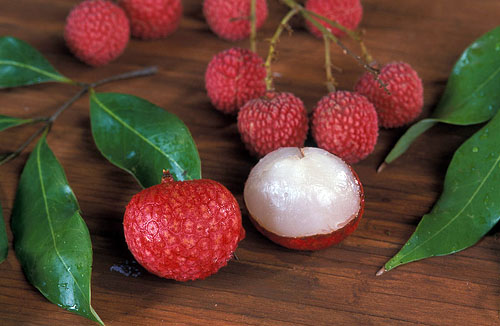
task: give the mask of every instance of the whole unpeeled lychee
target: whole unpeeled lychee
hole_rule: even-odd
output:
[[[263,61],[260,56],[253,52],[245,49],[237,48],[231,48],[215,55],[208,65],[205,75],[205,86],[210,99],[215,108],[225,113],[236,113],[242,105],[251,99],[257,98],[265,94],[266,88],[264,79],[266,74]]]
[[[352,30],[356,29],[362,19],[363,9],[360,0],[307,0],[305,7],[306,9],[318,14],[338,23],[348,29]],[[344,32],[337,28],[333,27],[326,22],[318,18],[313,18],[317,21],[330,30],[337,37],[343,36]],[[309,31],[316,37],[321,38],[322,36],[322,32],[310,22],[306,20],[306,25]]]
[[[240,209],[236,200],[229,190],[219,183],[212,180],[205,179],[179,182],[174,181],[168,173],[163,179],[162,183],[143,190],[134,196],[127,206],[123,221],[125,238],[129,248],[135,258],[142,266],[155,275],[180,281],[202,279],[216,272],[231,259],[238,244],[245,236],[245,232],[242,226]]]
[[[172,34],[178,28],[182,15],[182,4],[180,0],[119,0],[119,5],[123,7],[129,17],[131,26],[131,32],[133,36],[142,39],[150,40],[162,38]]]
[[[265,156],[251,171],[245,185],[244,192],[244,198],[251,220],[258,230],[274,242],[291,249],[306,250],[318,250],[340,242],[355,230],[363,214],[364,206],[364,195],[362,186],[355,172],[344,161],[332,154],[319,148],[281,148]]]
[[[345,91],[336,91],[328,94],[321,99],[313,111],[312,126],[312,134],[318,146],[340,157],[350,164],[354,164],[368,156],[373,150],[377,141],[378,135],[378,125],[377,114],[373,105],[367,98],[362,95],[356,93]]]
[[[355,86],[355,90],[369,99],[374,105],[377,112],[380,126],[387,128],[399,127],[409,123],[418,117],[422,111],[423,103],[423,87],[422,82],[417,73],[409,64],[402,62],[395,62],[388,64],[382,68],[379,76],[380,80],[384,82],[390,94],[376,81],[371,73],[365,73],[360,79]]]
[[[267,92],[263,97],[248,101],[240,110],[238,114],[238,129],[241,135],[242,140],[249,151],[254,155],[263,156],[281,147],[302,147],[307,136],[308,126],[307,112],[301,100],[290,93],[282,92]]]
[[[130,28],[128,19],[123,9],[116,5],[110,1],[98,0],[87,0],[80,3],[73,8],[67,17],[64,32],[64,37],[67,45],[71,52],[80,60],[92,66],[100,66],[108,63],[119,56],[125,49],[130,37]]]
[[[208,25],[215,34],[224,39],[231,41],[241,40],[247,38],[250,34],[250,26],[251,0],[204,0],[203,7],[203,12]],[[256,0],[256,27],[260,28],[266,20],[268,13],[267,0]]]

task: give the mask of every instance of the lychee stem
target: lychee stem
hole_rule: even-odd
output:
[[[376,274],[376,276],[380,276],[386,272],[388,271],[384,268],[386,267],[382,267]]]
[[[174,181],[173,177],[169,171],[164,169],[163,170],[162,176],[161,183],[166,183]]]
[[[326,82],[327,90],[330,92],[335,92],[336,90],[336,81],[333,76],[332,73],[332,68],[330,50],[330,41],[327,35],[323,34],[324,43],[325,51],[325,64],[326,78]]]
[[[285,28],[288,28],[288,22],[293,16],[300,11],[296,8],[292,8],[283,18],[270,41],[269,51],[265,62],[266,76],[265,78],[266,90],[271,91],[273,90],[273,80],[272,75],[271,64],[275,56],[276,52],[276,45],[278,41],[281,34]]]
[[[252,52],[256,53],[257,51],[257,33],[256,4],[256,0],[251,0],[250,17],[250,48]]]

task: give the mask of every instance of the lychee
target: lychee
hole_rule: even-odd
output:
[[[355,86],[355,90],[369,99],[374,105],[377,112],[380,126],[387,128],[399,127],[409,123],[417,118],[422,111],[423,103],[423,87],[422,82],[417,73],[409,64],[402,62],[395,62],[388,64],[382,68],[379,76],[380,80],[384,82],[389,93],[375,79],[371,73],[365,73],[360,79]]]
[[[134,196],[127,206],[123,221],[125,238],[129,248],[136,260],[145,268],[152,273],[161,277],[183,281],[201,279],[215,273],[231,259],[238,244],[245,236],[245,232],[242,226],[240,209],[236,200],[229,190],[216,181],[205,179],[186,181],[174,181],[168,172],[163,178],[162,183],[143,190]]]
[[[257,98],[265,94],[266,88],[264,79],[266,74],[263,61],[260,56],[253,52],[245,49],[237,48],[231,48],[215,55],[208,65],[205,75],[205,86],[210,99],[215,108],[225,113],[236,113],[242,105],[251,99]]]
[[[251,0],[234,0],[230,1],[224,0],[204,0],[203,7],[203,13],[210,28],[215,34],[224,39],[231,41],[241,40],[247,38],[250,34],[250,26]],[[256,27],[260,28],[266,20],[268,13],[267,0],[256,0]]]
[[[352,30],[356,29],[362,19],[363,9],[360,0],[307,0],[305,7],[306,9],[329,19],[338,23],[348,29]],[[337,28],[333,27],[326,22],[318,18],[312,17],[317,21],[331,31],[337,37],[343,36],[344,32]],[[322,36],[322,32],[310,22],[306,20],[306,25],[309,31],[316,37],[321,38]]]
[[[307,112],[301,100],[297,97],[290,93],[282,92],[267,92],[263,97],[248,101],[240,110],[238,116],[238,129],[241,135],[242,140],[251,154],[258,156],[263,156],[281,147],[299,147],[303,146],[307,135],[308,127],[308,121]]]
[[[244,200],[252,222],[260,232],[274,242],[291,249],[306,250],[318,250],[340,242],[355,230],[363,214],[364,206],[364,195],[362,186],[354,170],[342,160],[336,156],[320,148],[298,148],[290,147],[279,149],[270,153],[260,160],[250,173],[244,188]]]
[[[321,99],[313,111],[312,124],[312,134],[318,146],[340,157],[350,164],[354,164],[368,156],[373,150],[377,141],[378,135],[378,125],[377,114],[373,105],[365,96],[356,93],[345,91],[336,91],[328,94]]]
[[[166,37],[174,32],[178,28],[182,15],[182,4],[180,0],[119,0],[119,5],[124,8],[130,20],[131,32],[134,37],[147,40],[152,40]]]
[[[64,37],[67,45],[71,52],[80,60],[92,66],[100,66],[108,63],[121,55],[125,48],[130,37],[130,28],[128,19],[123,9],[116,5],[111,1],[97,0],[87,0],[80,3],[73,8],[67,17],[64,32]]]

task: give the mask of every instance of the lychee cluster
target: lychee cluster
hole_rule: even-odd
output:
[[[133,36],[143,39],[156,39],[168,36],[177,29],[182,15],[182,6],[180,0],[120,0],[117,4],[108,0],[85,0],[74,7],[67,17],[64,32],[64,38],[69,49],[77,58],[91,66],[101,66],[106,64],[120,56],[126,48],[131,32]]]

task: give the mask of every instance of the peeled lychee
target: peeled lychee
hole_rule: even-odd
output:
[[[178,28],[182,15],[182,4],[180,0],[119,0],[119,5],[123,7],[129,17],[131,26],[131,32],[133,36],[142,39],[150,40],[163,38],[171,34]]]
[[[312,134],[318,146],[340,157],[350,164],[354,164],[368,156],[374,149],[378,136],[378,125],[377,114],[373,105],[367,98],[362,95],[356,93],[345,91],[336,91],[328,94],[321,99],[313,111],[312,126]]]
[[[238,129],[241,135],[242,140],[251,154],[261,157],[281,147],[299,147],[303,146],[307,136],[308,126],[308,121],[307,112],[301,100],[290,93],[280,92],[267,92],[263,97],[248,101],[240,110],[238,114]]]
[[[253,52],[245,49],[237,48],[231,48],[215,55],[208,65],[205,75],[205,86],[210,99],[215,108],[225,113],[236,113],[242,105],[251,99],[257,98],[264,95],[266,88],[264,79],[266,74],[263,61],[260,56]]]
[[[245,232],[242,226],[240,209],[236,200],[226,187],[215,181],[206,179],[187,181],[174,181],[169,173],[163,177],[162,183],[143,190],[134,196],[127,206],[123,222],[126,241],[130,250],[137,261],[150,272],[161,277],[183,281],[201,279],[215,273],[231,259],[238,244],[245,236]]]
[[[355,172],[343,160],[332,154],[319,148],[302,148],[290,147],[279,149],[265,156],[258,163],[251,171],[244,188],[244,198],[251,220],[258,230],[272,241],[290,249],[307,250],[318,250],[340,242],[356,229],[363,213],[364,207],[364,195],[362,186]]]
[[[348,29],[352,30],[356,29],[362,19],[363,9],[360,0],[307,0],[305,7],[306,9],[338,23]],[[313,18],[331,31],[337,37],[343,36],[344,32],[337,28],[335,28],[326,22],[318,18]],[[308,21],[306,21],[306,25],[309,31],[315,36],[319,38],[322,38],[322,33],[318,28]]]
[[[123,9],[116,5],[111,1],[97,0],[87,0],[80,3],[73,8],[67,17],[64,32],[64,37],[67,45],[70,50],[77,58],[91,66],[100,66],[108,63],[118,57],[125,49],[130,37],[130,28],[128,19]]]
[[[355,86],[355,90],[369,99],[374,105],[377,112],[380,125],[386,128],[400,127],[413,121],[420,115],[423,105],[423,87],[422,82],[417,73],[409,64],[402,62],[396,62],[388,64],[382,68],[379,76],[380,80],[384,82],[390,94],[377,82],[371,73],[365,73],[360,79]]]
[[[231,41],[241,40],[247,38],[250,34],[250,26],[251,0],[204,0],[203,7],[203,13],[210,28],[215,34],[224,39]],[[268,13],[267,0],[256,0],[256,27],[260,28],[266,20]]]

